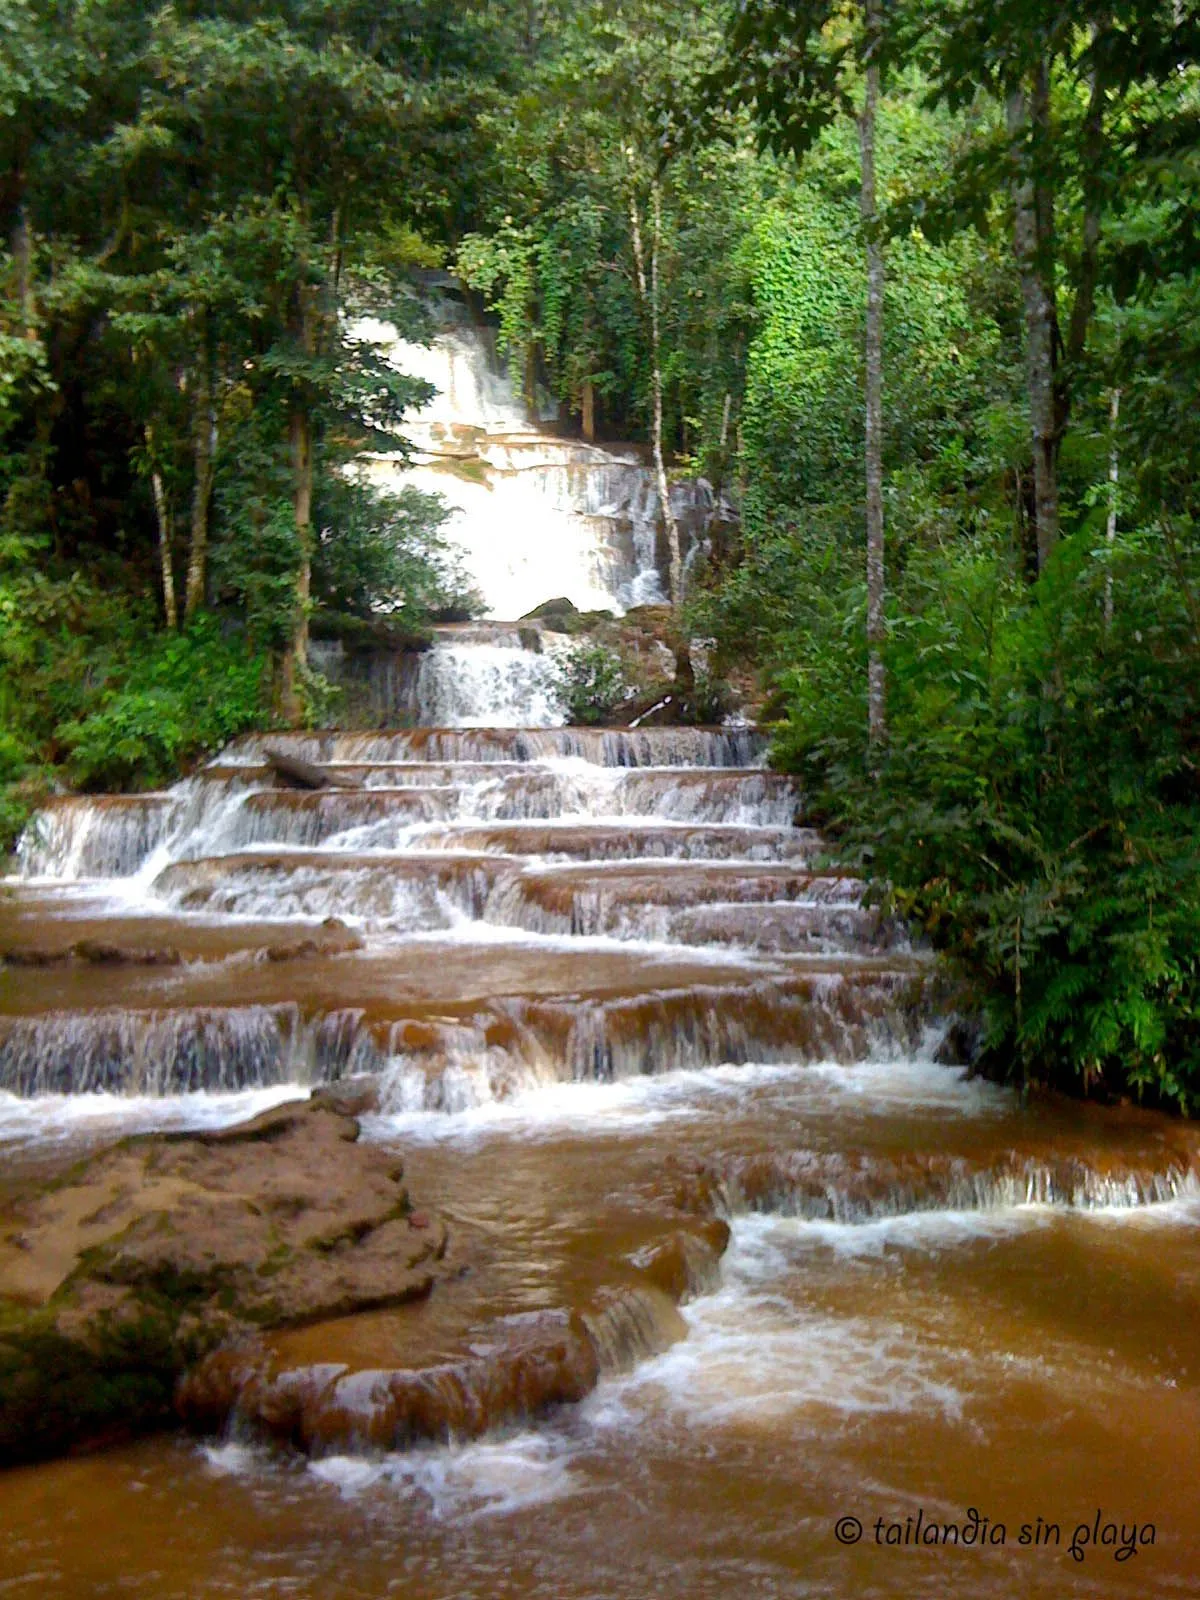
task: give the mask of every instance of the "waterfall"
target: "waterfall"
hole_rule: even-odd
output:
[[[367,478],[382,487],[408,485],[443,495],[455,513],[447,531],[462,550],[466,565],[491,617],[521,617],[548,599],[565,595],[581,610],[623,610],[665,600],[662,516],[653,472],[642,448],[605,447],[554,433],[530,414],[497,362],[488,330],[465,324],[444,329],[429,348],[402,340],[389,324],[366,318],[355,326],[356,335],[380,345],[396,370],[430,381],[438,394],[404,423],[403,432],[417,450],[411,467],[400,454],[374,453],[362,465]],[[672,504],[683,533],[686,558],[694,559],[715,513],[724,513],[708,484],[699,479],[672,488]]]
[[[1200,1146],[1193,1131],[1133,1107],[1083,1110],[1014,1096],[934,1064],[933,964],[829,853],[792,778],[766,769],[766,736],[752,727],[565,727],[558,698],[559,658],[572,644],[546,625],[493,620],[437,627],[428,650],[371,657],[368,728],[248,733],[167,794],[52,799],[21,842],[17,883],[0,898],[0,1156],[65,1163],[76,1146],[149,1126],[218,1128],[257,1098],[305,1094],[357,1118],[341,1128],[384,1159],[388,1212],[378,1228],[320,1229],[296,1270],[306,1280],[318,1252],[338,1290],[299,1325],[217,1353],[175,1393],[196,1425],[301,1444],[329,1474],[424,1473],[432,1483],[473,1460],[468,1442],[505,1427],[484,1449],[520,1453],[542,1413],[597,1392],[589,1412],[558,1428],[572,1451],[598,1426],[621,1475],[583,1514],[626,1503],[664,1422],[691,1405],[704,1425],[685,1434],[714,1459],[734,1421],[733,1499],[747,1505],[747,1449],[784,1415],[755,1482],[850,1435],[823,1412],[884,1416],[885,1432],[829,1476],[858,1484],[871,1458],[894,1459],[897,1412],[932,1397],[952,1415],[976,1380],[985,1399],[950,1466],[957,1472],[1038,1374],[1012,1357],[1023,1337],[1083,1395],[1117,1360],[1108,1344],[1128,1305],[1143,1317],[1131,1364],[1137,1437],[1157,1410],[1146,1352],[1165,1363],[1174,1408],[1200,1364],[1193,1303]],[[661,593],[657,496],[640,458],[557,440],[530,424],[476,330],[457,330],[426,352],[396,347],[396,361],[430,376],[442,390],[416,428],[427,479],[458,485],[467,540],[491,608],[515,612],[556,594],[614,609]],[[233,1145],[220,1198],[235,1249],[249,1200]],[[676,506],[695,554],[713,498],[691,485]],[[1014,1436],[1022,1460],[1060,1401],[1053,1393]],[[633,1450],[621,1444],[641,1380],[652,1397]],[[313,660],[333,680],[362,664],[324,643]],[[161,1239],[191,1252],[186,1192]],[[278,754],[325,768],[290,787]],[[265,1203],[290,1216],[295,1178],[284,1175]],[[89,1231],[113,1211],[91,1191],[79,1213]],[[0,1251],[25,1266],[24,1217]],[[417,1208],[399,1209],[392,1190],[401,1165]],[[1095,1430],[1088,1422],[1085,1500],[1091,1504]],[[433,1296],[428,1318],[400,1309],[413,1293]],[[706,1492],[715,1481],[708,1458],[687,1473]],[[838,1499],[818,1519],[827,1531],[852,1502]],[[181,1513],[213,1504],[210,1484]]]

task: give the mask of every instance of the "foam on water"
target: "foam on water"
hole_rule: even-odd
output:
[[[974,1354],[891,1318],[839,1315],[805,1300],[802,1260],[795,1246],[801,1225],[774,1217],[755,1216],[736,1219],[719,1290],[682,1308],[688,1336],[617,1383],[603,1387],[586,1404],[593,1426],[618,1428],[674,1417],[690,1428],[792,1424],[798,1429],[835,1426],[867,1414],[915,1412],[958,1419],[971,1388]],[[995,1218],[968,1218],[956,1242],[995,1233]],[[1025,1219],[1011,1219],[1005,1227],[1024,1227]]]
[[[228,1440],[218,1443],[207,1443],[199,1446],[199,1452],[207,1467],[220,1476],[239,1478],[258,1477],[271,1468],[273,1458],[267,1450],[235,1440]]]
[[[1060,1207],[1034,1204],[967,1210],[944,1209],[919,1211],[850,1222],[823,1219],[778,1218],[783,1239],[803,1251],[827,1249],[837,1256],[858,1258],[883,1257],[890,1251],[935,1253],[982,1239],[993,1239],[1049,1225],[1060,1212]]]
[[[757,1089],[786,1090],[786,1113],[797,1116],[837,1115],[849,1101],[885,1116],[901,1108],[940,1111],[965,1116],[997,1114],[1011,1107],[1011,1094],[996,1086],[964,1078],[960,1072],[920,1058],[841,1065],[835,1062],[726,1064],[602,1082],[532,1082],[503,1099],[488,1093],[486,1076],[477,1073],[464,1088],[456,1110],[430,1111],[415,1103],[404,1104],[406,1066],[394,1064],[384,1088],[386,1112],[366,1119],[364,1134],[382,1141],[402,1136],[426,1141],[477,1141],[499,1133],[527,1137],[571,1131],[627,1132],[632,1136],[666,1121],[734,1116]]]
[[[309,1463],[309,1473],[347,1498],[356,1498],[382,1490],[403,1496],[418,1495],[435,1519],[467,1519],[508,1514],[553,1501],[577,1491],[581,1485],[570,1468],[579,1448],[564,1432],[553,1428],[470,1443],[377,1458],[333,1456]]]
[[[294,1083],[232,1093],[201,1092],[171,1096],[125,1096],[108,1093],[42,1095],[24,1099],[0,1090],[0,1144],[56,1144],[80,1135],[102,1133],[115,1137],[156,1130],[197,1131],[231,1126],[287,1101],[307,1099],[309,1089]]]

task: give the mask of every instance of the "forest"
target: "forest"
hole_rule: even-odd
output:
[[[686,582],[674,550],[670,584],[685,635],[713,641],[717,667],[757,673],[776,766],[803,779],[810,814],[948,960],[984,1020],[979,1059],[996,1076],[1194,1111],[1200,1103],[1200,21],[1176,0],[698,0],[394,0],[0,0],[0,844],[7,846],[49,788],[152,788],[245,728],[328,723],[337,707],[306,656],[310,635],[359,631],[400,644],[473,607],[442,505],[414,489],[386,496],[347,469],[427,396],[359,330],[378,317],[418,342],[430,334],[426,282],[452,272],[490,319],[517,383],[550,394],[565,431],[644,443],[663,482],[704,475],[738,512]]]

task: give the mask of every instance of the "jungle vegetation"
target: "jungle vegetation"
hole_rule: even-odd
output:
[[[646,442],[660,480],[701,472],[738,512],[685,587],[675,534],[671,586],[689,631],[761,677],[777,764],[803,776],[809,811],[955,965],[987,1019],[983,1057],[1002,1076],[1194,1109],[1200,1096],[1200,404],[1200,23],[1173,0],[463,0],[264,0],[1,0],[0,52],[0,829],[11,837],[44,782],[138,786],[162,781],[242,727],[327,713],[326,689],[306,665],[309,632],[331,616],[387,617],[398,638],[467,603],[441,506],[414,493],[385,501],[345,469],[423,396],[354,330],[367,313],[428,336],[430,273],[456,273],[530,398],[548,392],[563,428]]]

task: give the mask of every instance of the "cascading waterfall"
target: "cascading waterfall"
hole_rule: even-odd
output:
[[[82,877],[125,877],[134,874],[177,826],[180,808],[176,796],[152,795],[144,796],[109,796],[58,801],[43,809],[19,842],[17,857],[18,870],[25,876]]]
[[[537,762],[558,756],[572,757],[604,767],[715,767],[746,768],[761,764],[767,739],[754,728],[614,728],[554,727],[546,729],[513,729],[483,725],[460,731],[429,727],[374,733],[328,731],[313,733],[245,736],[233,742],[219,757],[218,766],[261,763],[270,748],[316,763],[451,763]]]
[[[553,637],[506,620],[440,628],[430,651],[388,661],[371,687],[381,731],[248,734],[167,795],[55,798],[28,831],[0,908],[0,1145],[64,1164],[75,1142],[149,1125],[215,1127],[259,1097],[329,1085],[370,1105],[360,1130],[447,1219],[451,1252],[425,1317],[394,1307],[280,1331],[176,1392],[184,1414],[236,1442],[158,1461],[153,1493],[187,1531],[201,1518],[195,1592],[246,1586],[225,1561],[214,1461],[255,1475],[255,1514],[300,1518],[286,1542],[335,1550],[357,1593],[381,1593],[395,1580],[394,1541],[346,1541],[346,1508],[324,1509],[319,1490],[402,1487],[388,1514],[423,1560],[454,1529],[429,1594],[491,1593],[497,1561],[531,1538],[539,1564],[580,1501],[589,1529],[619,1508],[601,1544],[625,1551],[635,1482],[665,1498],[640,1558],[667,1594],[719,1510],[758,1563],[797,1517],[822,1531],[807,1564],[823,1585],[837,1520],[867,1503],[974,1500],[979,1447],[1016,1484],[1069,1388],[1082,1443],[1055,1441],[1054,1476],[1073,1474],[1067,1513],[1125,1491],[1123,1474],[1097,1488],[1096,1426],[1124,1422],[1126,1442],[1148,1437],[1140,1476],[1177,1457],[1200,1353],[1191,1292],[1200,1201],[1200,1143],[1188,1129],[1134,1108],[1083,1109],[1016,1098],[936,1065],[930,963],[805,823],[803,793],[765,765],[766,739],[753,728],[562,727]],[[443,393],[417,424],[418,480],[457,494],[459,529],[490,607],[515,613],[556,594],[614,609],[661,593],[657,498],[641,457],[557,440],[532,426],[475,330],[458,329],[427,353],[396,346],[398,363],[431,376]],[[474,1515],[487,1474],[500,1481],[505,1545],[474,1587],[459,1578],[483,1522],[443,1515],[451,1485]],[[313,1456],[310,1494],[246,1442],[265,1435]],[[333,787],[287,788],[269,760],[277,752],[327,768]],[[577,1600],[602,1589],[591,1568],[580,1584],[569,1548],[542,1586]],[[911,1591],[913,1550],[868,1582],[898,1600]],[[420,1211],[388,1221],[407,1242],[436,1232]],[[720,1547],[720,1592],[748,1582]],[[793,1567],[758,1584],[764,1594],[794,1588]],[[599,1386],[567,1425],[554,1412]],[[605,1573],[604,1592],[624,1592],[625,1568]],[[0,1536],[27,1549],[25,1518]],[[964,1587],[962,1568],[921,1578]],[[1015,1591],[1007,1566],[988,1593]]]
[[[443,495],[455,512],[449,528],[490,617],[518,618],[552,597],[565,596],[582,610],[615,610],[664,601],[660,497],[648,462],[637,448],[609,448],[555,435],[531,417],[497,362],[488,330],[463,324],[446,328],[429,348],[404,342],[388,324],[366,320],[355,331],[379,344],[397,370],[429,380],[439,392],[428,405],[405,422],[403,431],[416,447],[415,465],[382,453],[367,458],[363,471],[380,485],[407,484]],[[671,499],[689,557],[701,547],[718,506],[710,486],[701,479],[674,487]]]

